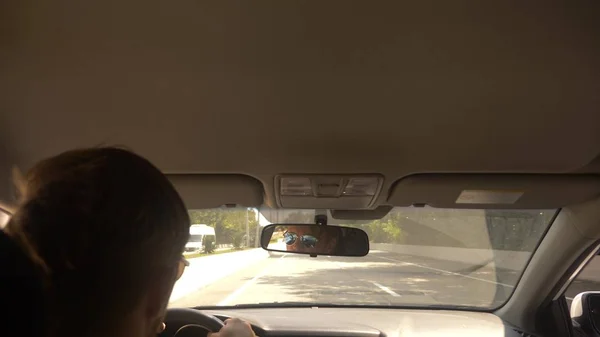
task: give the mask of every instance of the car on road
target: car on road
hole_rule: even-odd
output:
[[[51,5],[41,2],[5,2],[0,73],[0,202],[13,206],[16,196],[10,179],[14,166],[24,170],[43,158],[66,150],[103,144],[122,144],[150,160],[167,175],[184,200],[194,222],[215,228],[221,243],[237,246],[229,252],[195,258],[174,288],[162,337],[177,337],[178,329],[191,323],[215,331],[231,316],[247,319],[260,337],[309,336],[329,337],[488,336],[596,336],[600,333],[588,300],[573,302],[569,312],[568,300],[600,284],[598,273],[582,272],[600,249],[600,14],[600,1],[545,2],[539,6],[529,2],[491,1],[386,1],[269,1],[261,2],[151,1],[138,5],[126,0],[84,1],[54,0]],[[269,224],[315,224],[358,228],[369,236],[369,253],[365,257],[266,252],[260,248],[241,247]]]
[[[185,246],[185,252],[199,252],[204,250],[207,242],[215,243],[216,241],[215,228],[208,226],[204,224],[194,224],[190,226],[190,237],[188,241]]]

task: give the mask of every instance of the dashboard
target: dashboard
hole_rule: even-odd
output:
[[[458,336],[462,337],[473,336],[521,337],[521,333],[491,313],[443,310],[380,309],[376,308],[265,308],[237,309],[227,310],[201,310],[206,314],[213,315],[219,319],[224,320],[230,317],[237,317],[250,323],[258,337],[383,337],[436,336]],[[167,329],[164,336],[172,336],[185,322],[167,322]]]

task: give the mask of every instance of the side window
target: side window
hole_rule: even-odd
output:
[[[581,272],[577,277],[571,284],[565,293],[565,296],[570,309],[570,307],[573,298],[578,294],[582,292],[591,291],[600,291],[600,255],[596,255]]]
[[[0,204],[0,230],[4,228],[8,222],[9,218],[10,220],[10,215],[11,213],[5,209],[3,207],[1,203]]]
[[[4,209],[0,208],[0,229],[3,229],[6,224],[7,224],[9,219],[10,219],[10,215]]]

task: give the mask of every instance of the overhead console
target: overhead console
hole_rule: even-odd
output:
[[[276,199],[279,207],[285,208],[314,209],[368,209],[372,208],[377,197],[381,192],[383,181],[382,175],[373,175],[365,174],[363,175],[279,175],[275,177],[275,189]]]

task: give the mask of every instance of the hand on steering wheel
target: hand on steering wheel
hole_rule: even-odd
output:
[[[185,337],[197,337],[201,336],[212,337],[256,337],[249,323],[236,318],[231,318],[227,319],[223,322],[217,318],[213,316],[194,309],[182,308],[170,308],[167,312],[166,318],[167,330],[176,329],[172,331],[166,331],[160,334],[162,336]],[[170,323],[174,323],[172,326]]]
[[[256,337],[249,323],[236,318],[230,318],[225,320],[223,328],[218,332],[213,333],[209,333],[207,337]]]

